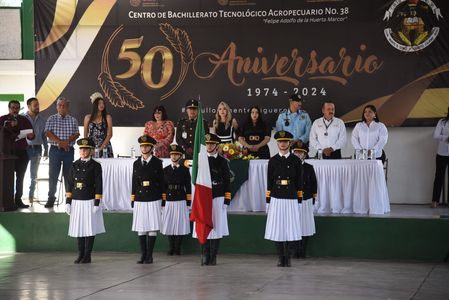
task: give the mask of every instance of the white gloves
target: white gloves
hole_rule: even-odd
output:
[[[66,204],[66,209],[65,210],[68,216],[69,215],[70,217],[71,211],[71,204]]]
[[[268,215],[269,209],[270,204],[268,202],[266,205],[266,210],[265,210]]]
[[[102,209],[98,206],[93,206],[93,212],[94,214],[101,210]]]

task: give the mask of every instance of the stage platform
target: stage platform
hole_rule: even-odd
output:
[[[444,261],[448,259],[449,249],[449,209],[445,207],[433,209],[426,205],[391,205],[391,213],[383,215],[316,215],[317,234],[310,240],[308,255],[312,257],[339,257],[369,259],[412,260],[431,261]],[[19,211],[0,214],[0,252],[76,251],[75,240],[67,236],[68,217],[64,212],[64,204],[52,210],[45,209],[42,205],[35,204],[33,208]],[[222,240],[220,252],[230,254],[274,254],[273,243],[264,239],[266,217],[265,213],[229,213],[228,217],[230,232],[230,236]],[[138,242],[136,234],[131,231],[132,214],[127,212],[104,212],[106,233],[96,237],[95,251],[138,252]],[[186,254],[200,251],[196,240],[189,237],[184,240],[183,250]],[[165,251],[167,244],[166,237],[159,235],[155,251]]]

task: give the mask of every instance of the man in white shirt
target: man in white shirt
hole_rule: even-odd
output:
[[[322,109],[323,116],[313,122],[309,138],[311,147],[322,153],[323,159],[341,159],[341,149],[345,145],[346,139],[346,130],[344,122],[341,119],[334,117],[335,111],[335,107],[334,103],[330,101],[323,102]]]

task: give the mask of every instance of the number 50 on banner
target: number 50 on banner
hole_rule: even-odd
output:
[[[129,69],[125,72],[115,76],[119,79],[127,79],[132,77],[140,71],[141,78],[146,87],[153,89],[159,89],[165,86],[169,81],[173,73],[173,55],[167,47],[163,46],[157,46],[150,48],[143,58],[143,61],[138,53],[129,49],[139,49],[143,40],[143,36],[139,37],[141,38],[125,39],[123,42],[118,56],[118,60],[125,60],[129,61],[130,65]],[[161,74],[159,82],[154,82],[152,75],[153,63],[155,56],[159,53],[162,58],[162,63]]]

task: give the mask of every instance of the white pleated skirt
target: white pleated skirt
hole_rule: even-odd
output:
[[[267,218],[265,234],[265,239],[279,242],[288,241],[294,241],[301,240],[302,233],[301,229],[300,210],[297,199],[279,199],[271,197],[271,199]]]
[[[225,236],[229,235],[228,223],[227,218],[227,209],[223,207],[224,201],[224,197],[217,197],[213,198],[212,219],[214,227],[206,239],[219,239]],[[195,227],[195,221],[193,227],[193,232],[192,237],[197,238]]]
[[[190,233],[189,211],[185,200],[183,201],[165,201],[165,208],[163,208],[161,228],[161,233],[165,235],[186,235]]]
[[[303,200],[301,205],[300,208],[300,216],[301,224],[302,236],[311,236],[315,234],[316,232],[314,218],[314,209],[312,197],[311,199]]]
[[[146,202],[134,201],[132,231],[141,232],[156,231],[160,230],[161,218],[161,200],[154,201]]]
[[[83,237],[94,236],[101,233],[105,232],[102,209],[93,214],[93,209],[95,201],[94,199],[88,200],[77,200],[73,199],[71,205],[71,209],[69,225],[68,235],[72,237]],[[101,202],[100,207],[101,209]]]

